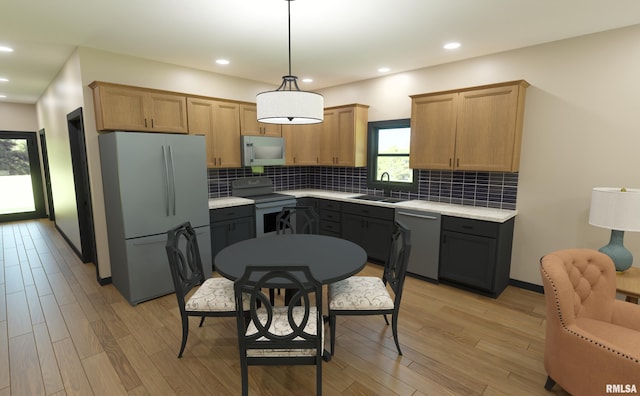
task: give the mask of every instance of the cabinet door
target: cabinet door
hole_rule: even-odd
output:
[[[150,120],[147,120],[145,112],[145,95],[144,91],[135,90],[117,86],[99,85],[101,86],[93,86],[94,92],[94,103],[96,114],[97,130],[146,131],[150,126]]]
[[[235,103],[219,101],[214,101],[213,107],[214,113],[213,121],[214,149],[214,155],[218,157],[217,167],[228,168],[237,167],[241,167],[240,138],[239,105]]]
[[[189,121],[189,134],[199,134],[205,136],[206,144],[205,142],[206,148],[207,168],[212,168],[216,167],[217,156],[214,150],[213,121],[214,114],[212,101],[202,99],[188,98],[187,101],[187,110]]]
[[[415,98],[412,101],[411,126],[410,161],[410,167],[414,169],[451,169],[453,165],[454,153],[456,142],[456,120],[458,101],[458,93],[445,94]]]
[[[237,242],[255,237],[255,221],[253,217],[246,217],[229,220],[214,222],[210,224],[211,234],[211,243],[212,255],[214,258],[216,254],[226,247]]]
[[[189,134],[202,134],[206,136],[207,168],[228,168],[241,166],[239,119],[238,115],[239,107],[237,103],[196,98],[187,98],[187,109],[189,117]]]
[[[233,221],[221,221],[219,222],[214,222],[210,224],[211,236],[211,245],[212,255],[215,259],[216,254],[229,245],[228,244],[228,235],[230,226]]]
[[[368,113],[367,106],[361,105],[349,105],[347,106],[326,109],[324,113],[324,119],[319,144],[320,148],[319,161],[321,165],[348,166],[357,167],[366,166],[366,154]]]
[[[386,260],[388,255],[393,224],[391,221],[355,215],[347,213],[342,213],[342,221],[341,225],[342,233],[342,238],[353,242],[361,246],[366,251],[369,258],[382,262]]]
[[[257,110],[256,105],[246,104],[242,104],[240,107],[240,126],[242,135],[263,136],[273,136],[278,137],[282,136],[281,130],[281,126],[277,124],[273,124],[261,123],[257,121]]]
[[[240,241],[252,238],[255,236],[255,221],[253,217],[242,218],[236,219],[231,223],[228,235],[228,239],[227,244],[230,245]]]
[[[355,144],[354,140],[355,124],[355,110],[351,108],[337,110],[337,131],[335,132],[336,140],[334,148],[337,158],[337,165],[342,166],[355,166]]]
[[[458,113],[456,137],[456,169],[465,170],[504,171],[511,171],[514,149],[518,109],[518,85],[500,87],[461,92]]]
[[[337,128],[338,128],[336,140],[337,164],[341,166],[361,167],[366,165],[368,109],[366,106],[358,105],[354,105],[343,108],[340,108],[337,113]]]
[[[388,257],[393,226],[393,222],[385,220],[370,218],[365,218],[365,226],[363,238],[365,251],[367,252],[369,258],[383,262],[385,262]]]
[[[442,240],[439,273],[439,278],[456,282],[461,284],[488,291],[493,291],[496,265],[496,239],[444,230],[442,234]]]
[[[151,131],[156,131],[180,133],[188,133],[186,102],[186,96],[151,92],[146,95],[147,116],[150,120],[150,126],[148,120],[147,124]]]
[[[186,99],[184,95],[159,92],[140,88],[106,84],[97,82],[90,85],[94,91],[94,103],[96,114],[97,130],[145,131],[150,132],[162,132],[187,133],[188,129],[187,124]]]
[[[322,126],[319,124],[307,124],[305,125],[284,125],[282,128],[282,135],[285,140],[285,147],[286,165],[294,165],[298,166],[313,165],[318,165],[319,161],[319,144]]]
[[[364,221],[362,216],[352,215],[353,214],[342,213],[341,230],[342,228],[342,238],[348,240],[357,244],[364,248],[363,237]]]
[[[321,165],[336,165],[337,159],[337,155],[335,147],[337,143],[337,138],[336,136],[338,128],[337,117],[337,112],[333,110],[324,112],[324,120],[321,127],[321,133],[319,143],[319,161]]]

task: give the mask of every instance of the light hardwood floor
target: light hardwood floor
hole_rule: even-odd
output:
[[[96,282],[95,265],[81,263],[50,222],[42,220],[0,224],[0,376],[0,395],[238,395],[241,389],[235,323],[234,318],[208,318],[201,329],[194,318],[183,359],[176,358],[180,343],[181,329],[175,296],[170,295],[131,307],[112,285],[101,286]],[[399,323],[399,336],[404,355],[398,357],[390,330],[381,317],[338,318],[336,354],[330,362],[323,364],[323,391],[327,395],[549,395],[543,388],[546,376],[542,363],[544,339],[544,302],[543,295],[509,286],[498,299],[487,298],[446,286],[407,278]],[[250,367],[250,395],[294,395],[313,394],[315,387],[314,367]],[[368,265],[364,273],[380,274],[380,266]],[[553,394],[567,394],[555,387]]]

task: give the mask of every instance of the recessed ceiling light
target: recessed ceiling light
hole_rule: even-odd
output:
[[[220,65],[227,65],[231,62],[229,60],[223,59],[217,59],[215,62]]]
[[[386,67],[382,67],[378,69],[378,72],[385,73],[385,72],[389,72],[390,70],[390,68]]]
[[[0,82],[7,82],[10,81],[6,78],[4,78],[0,77]]]
[[[0,98],[6,98],[6,95],[4,95],[0,94]]]
[[[0,46],[0,52],[13,52],[14,50],[12,48],[4,46]]]
[[[443,48],[446,49],[450,50],[459,48],[462,45],[458,42],[451,42],[444,45]]]
[[[309,83],[313,82],[313,79],[309,78],[304,78],[303,77],[302,82]]]

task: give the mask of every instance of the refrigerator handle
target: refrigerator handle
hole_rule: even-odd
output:
[[[175,179],[175,165],[173,155],[172,147],[173,146],[169,145],[169,157],[171,165],[170,170],[171,168],[171,186],[172,202],[172,206],[173,216],[177,215],[176,214],[176,193],[175,188],[176,184]]]
[[[166,148],[163,144],[162,149],[162,151],[165,174],[166,185],[165,186],[165,205],[166,215],[168,216],[170,215],[169,210],[169,181],[170,183],[169,176],[168,159],[167,157]]]

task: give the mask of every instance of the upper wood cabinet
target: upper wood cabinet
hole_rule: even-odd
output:
[[[90,84],[93,91],[96,120],[96,127],[98,131],[108,131],[112,130],[180,133],[188,133],[188,129],[186,105],[186,96],[168,92],[127,86],[96,81]]]
[[[207,168],[232,168],[241,166],[240,133],[239,104],[232,102],[213,100],[202,98],[188,97],[187,102],[187,110],[189,121],[189,134],[204,134],[206,139]]]
[[[281,129],[281,125],[275,124],[262,123],[257,121],[257,108],[255,104],[240,104],[240,126],[242,135],[261,136],[274,136],[278,137],[282,136]]]
[[[515,81],[465,89],[412,96],[410,167],[416,169],[441,169],[516,172],[519,168],[525,94],[528,83],[523,80]]]
[[[316,124],[294,125],[282,125],[282,136],[285,140],[285,155],[286,161],[285,165],[303,166],[308,165],[319,165],[319,143],[322,132],[322,124]]]
[[[322,165],[341,166],[360,167],[366,166],[368,106],[359,104],[352,104],[338,107],[325,108],[320,141],[320,148],[319,163]]]

